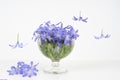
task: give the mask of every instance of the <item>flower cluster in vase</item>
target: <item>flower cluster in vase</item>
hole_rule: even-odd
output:
[[[44,22],[46,23],[40,25],[38,29],[34,32],[34,39],[35,41],[41,39],[41,43],[43,43],[47,41],[48,42],[49,42],[58,43],[56,44],[60,47],[62,44],[69,45],[75,38],[76,40],[79,35],[78,34],[78,30],[76,30],[72,27],[74,26],[68,25],[65,27],[63,27],[63,23],[61,22],[60,22],[56,24],[52,24],[49,20],[48,22]]]

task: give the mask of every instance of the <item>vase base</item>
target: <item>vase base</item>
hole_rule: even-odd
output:
[[[44,71],[45,73],[54,74],[60,74],[68,72],[66,69],[58,67],[52,67],[50,68],[45,68]]]

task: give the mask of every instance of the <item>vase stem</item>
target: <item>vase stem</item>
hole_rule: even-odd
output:
[[[59,62],[52,62],[52,67],[59,67]]]
[[[67,72],[67,70],[61,67],[59,63],[59,61],[53,61],[51,65],[51,67],[44,69],[44,72],[55,74],[59,74]]]

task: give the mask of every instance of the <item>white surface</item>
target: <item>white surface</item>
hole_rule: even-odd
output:
[[[120,80],[120,61],[115,61],[111,60],[103,61],[76,61],[74,60],[70,61],[69,59],[69,62],[67,61],[62,62],[61,65],[65,65],[63,66],[68,69],[68,72],[64,74],[55,75],[49,74],[43,72],[43,68],[47,67],[47,65],[49,65],[48,61],[39,61],[40,63],[40,65],[36,67],[39,69],[39,72],[37,76],[35,77],[30,78],[26,77],[24,78],[19,75],[11,76],[9,76],[7,72],[4,72],[10,68],[9,66],[12,65],[16,65],[16,61],[6,61],[2,62],[1,61],[2,65],[0,65],[0,79],[15,80]],[[28,63],[27,61],[26,63]]]
[[[15,65],[19,61],[25,61],[29,63],[31,61],[39,62],[39,70],[40,68],[39,76],[30,79],[33,80],[72,80],[76,79],[81,80],[120,80],[120,76],[119,78],[120,72],[120,38],[119,34],[120,34],[120,1],[118,0],[1,0],[0,3],[0,49],[1,47],[0,54],[0,79],[4,79],[5,78],[9,80],[26,80],[30,78],[25,78],[15,76],[13,77],[7,75],[6,69],[8,69],[11,65]],[[48,59],[41,54],[38,48],[37,44],[34,43],[31,39],[34,30],[36,30],[40,24],[49,20],[54,23],[56,23],[61,21],[65,24],[63,25],[68,25],[68,24],[72,25],[77,29],[79,29],[79,32],[80,36],[76,41],[75,47],[71,54],[60,62],[63,64],[63,65],[70,69],[70,72],[64,75],[56,76],[44,74],[41,69],[46,66],[50,63]],[[11,44],[14,44],[16,41],[16,36],[18,32],[20,35],[20,41],[21,41],[25,43],[29,43],[22,49],[12,49],[7,45]],[[80,22],[76,22],[72,20],[73,15],[74,16],[78,16],[80,11],[82,12],[82,16],[84,17],[88,17],[88,23]],[[100,35],[101,28],[102,30],[103,28],[103,33],[108,33],[112,36],[108,39],[95,40],[93,36],[96,35]]]

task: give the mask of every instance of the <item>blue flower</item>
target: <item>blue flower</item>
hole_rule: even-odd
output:
[[[108,34],[104,35],[103,32],[103,30],[101,30],[101,35],[99,36],[94,36],[95,39],[100,39],[104,38],[108,38],[112,35]]]
[[[24,48],[23,43],[20,43],[18,40],[15,45],[13,45],[9,44],[10,47],[14,48],[18,47],[19,48],[23,48],[23,46]]]
[[[33,62],[30,62],[32,63],[28,66],[29,65],[24,65],[23,67],[23,71],[22,69],[23,73],[22,76],[25,77],[26,76],[30,77],[35,76],[37,75],[38,69],[36,69],[36,66],[39,64],[33,65]]]
[[[67,35],[71,36],[70,37],[70,39],[78,39],[76,38],[80,36],[77,34],[78,32],[78,30],[75,31],[71,25],[68,25],[68,26],[64,28],[68,29]]]
[[[39,70],[35,67],[39,64],[33,65],[33,62],[31,61],[30,65],[26,64],[23,62],[19,62],[17,63],[17,67],[13,66],[12,65],[11,70],[7,70],[8,73],[9,71],[9,75],[18,75],[18,74],[23,76],[24,77],[29,77],[36,76],[38,71]]]
[[[62,28],[58,28],[54,31],[55,35],[54,33],[54,38],[58,40],[62,40],[65,36],[65,33],[63,29]]]
[[[22,42],[19,42],[19,34],[17,34],[17,43],[16,41],[15,45],[14,45],[9,44],[9,46],[13,48],[13,49],[18,47],[19,48],[23,48],[25,45],[24,46]]]
[[[83,18],[81,15],[81,11],[78,18],[74,16],[73,15],[73,20],[76,21],[81,21],[87,23],[88,16],[87,18]]]

